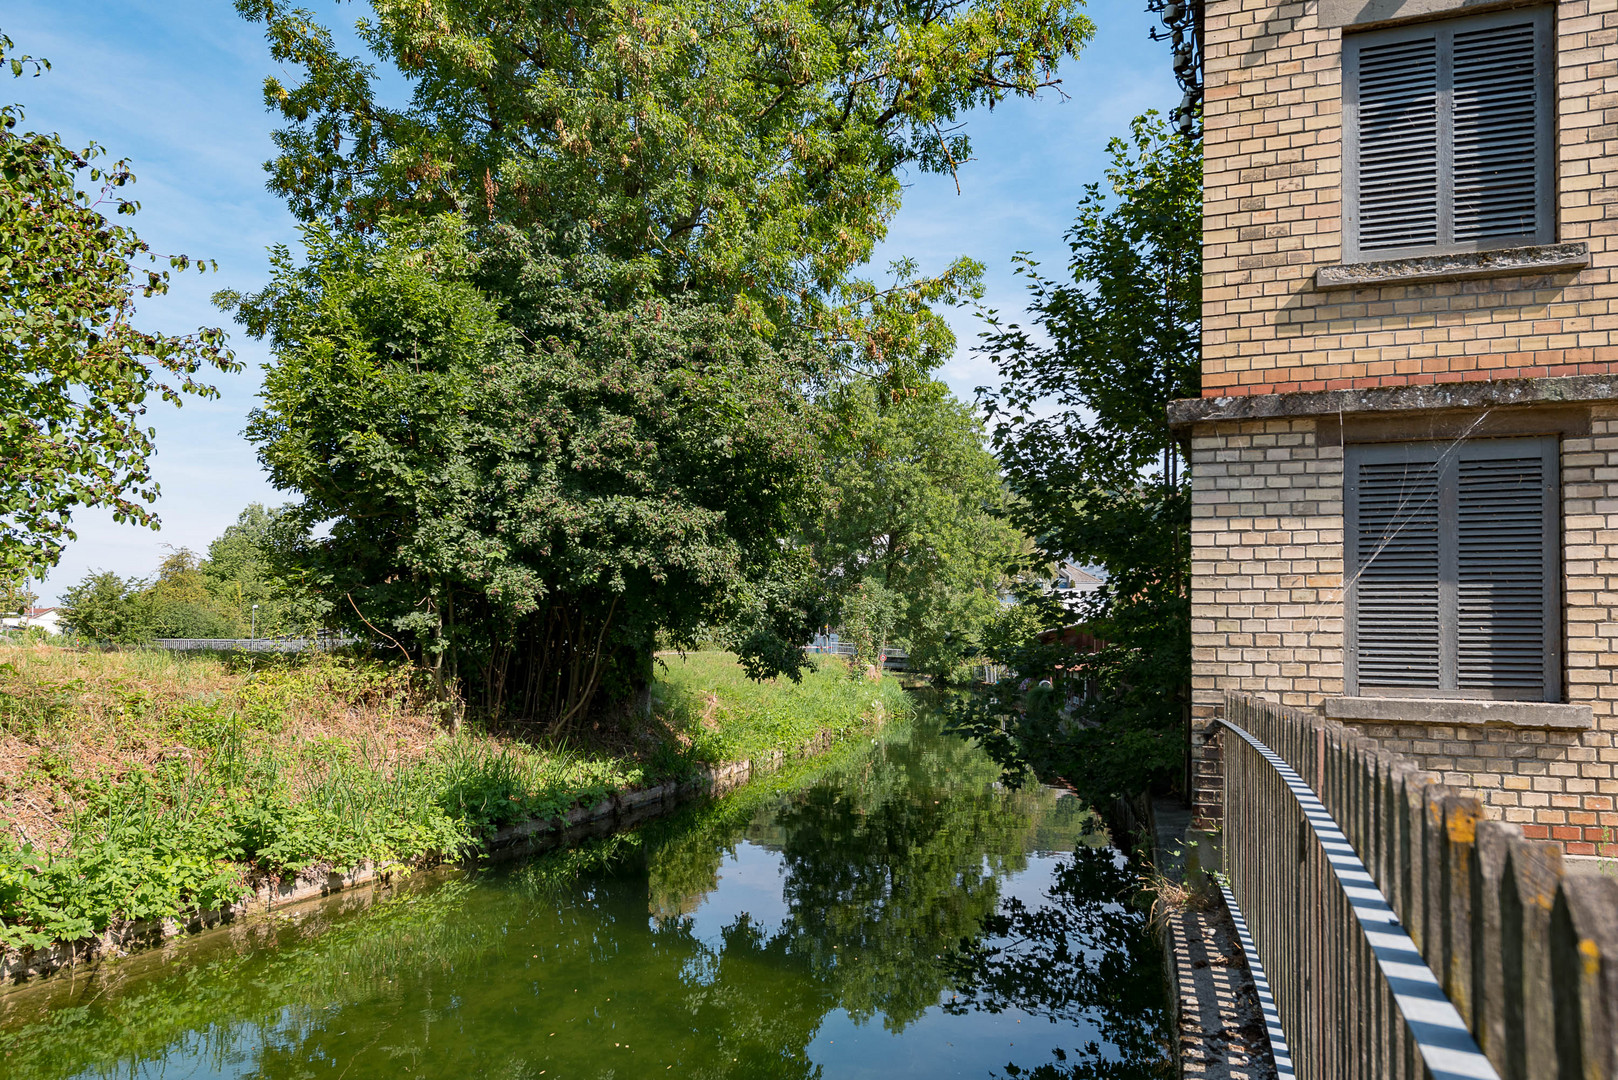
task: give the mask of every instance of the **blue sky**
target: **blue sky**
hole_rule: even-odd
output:
[[[6,81],[0,97],[24,105],[28,129],[57,131],[75,145],[94,141],[133,161],[142,211],[132,222],[157,252],[215,258],[219,275],[186,275],[167,297],[143,305],[138,320],[148,328],[181,333],[223,321],[208,299],[217,288],[254,289],[266,278],[266,247],[296,239],[295,226],[280,202],[265,190],[262,163],[272,155],[272,118],[262,109],[261,80],[276,71],[257,29],[240,20],[227,0],[8,0],[0,26],[22,52],[50,59],[54,69],[43,77]],[[961,254],[986,264],[986,303],[1007,313],[1022,309],[1022,292],[1010,269],[1012,254],[1026,249],[1054,269],[1067,257],[1063,237],[1084,184],[1101,178],[1106,140],[1127,130],[1129,118],[1149,108],[1166,110],[1178,101],[1166,47],[1149,40],[1144,0],[1095,0],[1088,10],[1099,31],[1087,52],[1061,72],[1066,99],[1055,93],[968,116],[976,156],[960,172],[961,194],[948,176],[914,176],[877,263],[913,256],[927,269],[939,269]],[[216,379],[220,399],[154,407],[148,417],[158,432],[154,471],[161,485],[159,532],[115,524],[105,513],[83,511],[74,517],[78,538],[40,590],[44,604],[94,568],[141,576],[153,572],[167,544],[201,551],[252,500],[279,504],[290,496],[272,489],[241,433],[256,396],[267,351],[237,332],[231,338],[245,372]],[[970,351],[980,326],[969,310],[950,313],[961,347],[941,376],[968,401],[977,386],[993,382],[993,369]],[[351,25],[361,12],[356,5],[304,0],[336,25]]]

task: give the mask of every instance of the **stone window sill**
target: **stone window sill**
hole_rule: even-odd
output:
[[[1588,246],[1582,243],[1526,246],[1455,254],[1322,266],[1316,272],[1316,288],[1323,290],[1393,286],[1507,276],[1575,272],[1590,265]]]
[[[1327,717],[1351,722],[1461,725],[1574,730],[1593,728],[1593,714],[1590,706],[1541,702],[1446,698],[1335,697],[1324,700],[1324,710]]]

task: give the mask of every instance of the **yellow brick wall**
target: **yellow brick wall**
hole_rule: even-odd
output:
[[[1317,446],[1314,419],[1285,419],[1198,426],[1192,433],[1191,611],[1193,728],[1202,739],[1228,691],[1242,691],[1290,705],[1312,707],[1343,690],[1343,457],[1341,447]],[[1218,745],[1198,743],[1193,756],[1194,811],[1206,823],[1221,817]]]
[[[1606,372],[1618,364],[1618,39],[1618,11],[1612,1],[1565,0],[1555,5],[1558,64],[1558,242],[1587,242],[1592,265],[1577,273],[1326,291],[1314,287],[1314,270],[1340,259],[1341,30],[1318,27],[1315,3],[1281,3],[1276,0],[1208,0],[1205,25],[1204,396]]]
[[[1291,705],[1310,707],[1343,690],[1342,576],[1343,572],[1343,456],[1341,447],[1317,447],[1313,419],[1251,421],[1193,434],[1192,586],[1193,692],[1196,715],[1208,717],[1227,691],[1246,691]]]

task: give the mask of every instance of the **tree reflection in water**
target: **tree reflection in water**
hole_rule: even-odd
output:
[[[1058,869],[1046,905],[1032,909],[1017,898],[1009,898],[982,924],[982,937],[962,943],[950,956],[950,978],[958,993],[942,1007],[953,1014],[975,1009],[996,1012],[1012,1007],[1049,1018],[1052,1022],[1088,1020],[1102,1037],[1072,1051],[1054,1050],[1054,1060],[1031,1069],[1008,1062],[1006,1076],[1042,1079],[1105,1080],[1173,1076],[1165,1035],[1163,957],[1139,910],[1129,902],[1138,885],[1130,864],[1113,849],[1078,848]]]
[[[1041,789],[1001,790],[998,767],[969,745],[920,721],[866,745],[845,745],[827,757],[632,834],[395,900],[357,916],[277,927],[204,948],[181,963],[134,974],[113,972],[25,999],[0,999],[0,1072],[26,1080],[71,1076],[390,1077],[599,1077],[652,1074],[698,1077],[831,1078],[816,1039],[836,1012],[863,1026],[880,1017],[886,1074],[907,1076],[904,1034],[910,1028],[988,1021],[1001,1012],[1046,1020],[1060,1045],[972,1063],[976,1077],[997,1065],[1005,1077],[1156,1077],[1166,1075],[1161,963],[1139,912],[1129,904],[1132,870],[1100,842],[1090,813]],[[1004,894],[1035,857],[1050,880],[1044,900]],[[737,893],[738,866],[777,874],[778,892]],[[1050,872],[1050,851],[1067,852]]]

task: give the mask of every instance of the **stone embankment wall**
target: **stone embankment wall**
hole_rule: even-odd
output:
[[[1270,978],[1298,1077],[1422,1077],[1422,1044],[1466,1042],[1461,1023],[1501,1077],[1618,1078],[1618,880],[1593,868],[1574,870],[1559,845],[1525,838],[1519,825],[1494,819],[1484,802],[1349,727],[1301,710],[1232,693],[1224,719],[1265,743],[1318,797],[1392,910],[1354,877],[1350,859],[1319,814],[1311,821],[1280,770],[1234,730],[1221,729],[1225,867]],[[1424,984],[1416,953],[1389,969],[1389,942],[1402,927],[1437,982]],[[1442,1014],[1457,1015],[1456,1027],[1445,1031]],[[1487,1075],[1486,1068],[1452,1075]]]

